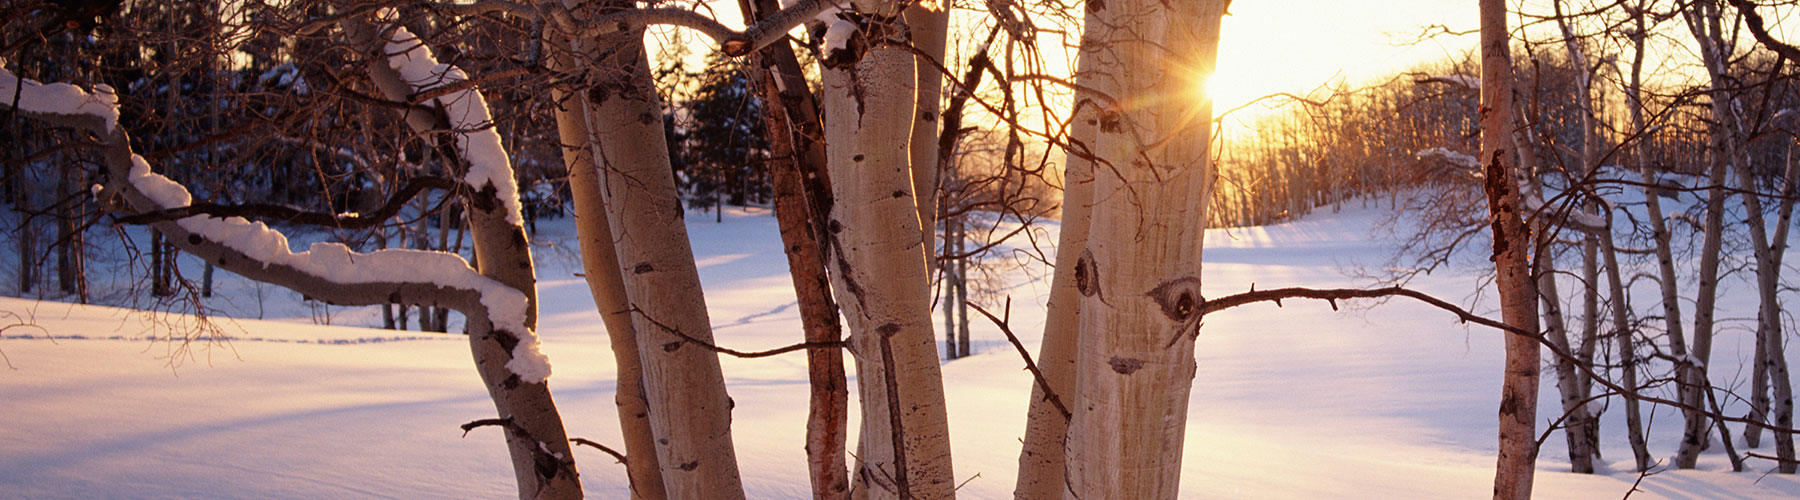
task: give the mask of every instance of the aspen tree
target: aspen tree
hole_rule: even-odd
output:
[[[830,182],[835,199],[827,226],[835,293],[848,321],[850,352],[856,361],[862,416],[857,466],[851,472],[854,499],[941,499],[955,496],[942,379],[930,318],[930,295],[917,196],[910,159],[910,143],[917,99],[917,74],[904,23],[898,19],[899,2],[872,0],[852,3],[854,10],[840,13],[825,33],[823,102]]]
[[[1100,97],[1078,90],[1069,135],[1070,151],[1066,157],[1060,232],[1043,337],[1037,361],[1047,386],[1034,384],[1028,408],[1025,435],[1019,459],[1019,472],[1014,494],[1016,500],[1060,498],[1065,491],[1067,462],[1064,452],[1069,425],[1068,402],[1075,394],[1075,362],[1080,343],[1080,281],[1089,276],[1078,271],[1078,263],[1086,248],[1093,202],[1094,172],[1091,149],[1098,132]],[[1091,58],[1080,57],[1074,79],[1079,85],[1091,78]],[[1083,50],[1096,50],[1100,45],[1088,42],[1084,32]]]
[[[1722,248],[1724,203],[1728,195],[1724,187],[1732,155],[1728,127],[1732,120],[1727,83],[1723,81],[1726,59],[1731,49],[1725,44],[1718,3],[1708,0],[1693,3],[1681,12],[1701,50],[1702,59],[1710,77],[1712,127],[1709,132],[1709,183],[1702,228],[1702,238],[1692,337],[1685,353],[1674,349],[1678,362],[1678,381],[1681,387],[1680,401],[1689,408],[1705,408],[1710,385],[1706,370],[1709,361],[1714,334],[1720,258]],[[1709,418],[1701,412],[1684,409],[1684,433],[1674,461],[1678,468],[1693,468],[1712,431]]]
[[[1481,157],[1492,230],[1493,250],[1503,321],[1507,324],[1534,334],[1537,330],[1536,292],[1527,266],[1531,238],[1521,218],[1521,200],[1513,149],[1514,112],[1512,66],[1504,0],[1480,0],[1480,39],[1482,82],[1481,130],[1482,152]],[[1525,500],[1531,497],[1536,451],[1536,425],[1539,347],[1533,336],[1509,331],[1505,338],[1505,357],[1498,425],[1499,444],[1494,491],[1495,500]]]
[[[1178,493],[1188,398],[1195,370],[1194,339],[1199,332],[1201,247],[1214,170],[1209,148],[1213,104],[1201,85],[1215,68],[1220,24],[1226,1],[1173,2],[1135,1],[1090,3],[1082,54],[1084,86],[1092,89],[1100,106],[1095,112],[1093,204],[1087,244],[1074,269],[1080,300],[1080,344],[1075,367],[1075,391],[1066,445],[1068,498],[1174,499]]]
[[[555,102],[555,119],[575,210],[574,215],[584,276],[608,334],[616,366],[615,404],[623,436],[632,498],[642,500],[660,500],[666,497],[649,418],[638,345],[609,221],[601,195],[600,170],[596,163],[598,140],[589,129],[587,93],[579,87],[573,89],[553,86],[551,97]],[[591,56],[585,42],[578,42],[563,34],[553,32],[548,35],[555,46],[549,57],[550,68],[555,71],[578,73],[582,68],[576,64],[578,54],[584,60]],[[594,3],[577,0],[571,7],[579,10]]]

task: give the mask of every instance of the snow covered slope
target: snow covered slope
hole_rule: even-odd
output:
[[[0,298],[0,325],[29,321],[0,332],[0,349],[11,368],[0,368],[0,498],[506,498],[514,493],[507,456],[497,430],[480,427],[464,438],[458,424],[493,415],[461,336],[310,325],[303,314],[291,321],[230,320],[220,324],[229,341],[170,342],[191,329],[191,319],[100,307]],[[1484,498],[1490,495],[1500,358],[1499,335],[1458,325],[1449,314],[1404,301],[1334,312],[1325,303],[1289,301],[1284,309],[1264,303],[1209,315],[1197,346],[1199,365],[1188,426],[1183,492],[1185,498]],[[696,214],[690,223],[719,343],[747,351],[797,342],[801,332],[772,215],[755,209],[728,214],[722,225]],[[1343,273],[1346,266],[1379,264],[1386,251],[1369,237],[1383,213],[1348,209],[1275,226],[1209,232],[1205,273],[1207,296],[1278,286],[1363,286]],[[975,323],[979,355],[944,366],[962,498],[1009,498],[1031,378],[991,324]],[[557,366],[550,382],[572,435],[618,444],[610,350],[585,286],[559,248],[542,248],[539,272],[543,349]],[[732,397],[737,448],[750,498],[807,499],[802,437],[807,395],[803,356],[723,361]],[[1796,498],[1800,479],[1770,474],[1767,461],[1751,461],[1752,473],[1731,473],[1717,451],[1703,457],[1701,471],[1665,471],[1646,478],[1632,498]],[[1627,471],[1585,477],[1565,473],[1560,435],[1549,438],[1541,454],[1537,498],[1621,498],[1638,478]],[[1040,271],[1011,278],[1012,325],[1035,354],[1047,284]],[[590,498],[620,498],[624,489],[624,469],[596,450],[576,450]],[[1750,355],[1747,330],[1724,331],[1715,353],[1715,373],[1735,373]],[[1440,272],[1412,285],[1455,301],[1469,297],[1474,277]],[[1603,449],[1613,471],[1630,470],[1618,410],[1603,423]],[[1674,454],[1679,414],[1659,408],[1652,423],[1652,451],[1662,458]],[[1724,317],[1754,316],[1754,300],[1738,285],[1724,302]],[[542,242],[555,242],[571,233],[566,219],[543,225]],[[371,321],[371,311],[339,312],[336,323]],[[273,311],[305,311],[292,302],[270,305]],[[250,289],[226,279],[222,290]],[[1553,386],[1544,385],[1544,402],[1554,401]],[[1548,404],[1539,421],[1555,418]]]

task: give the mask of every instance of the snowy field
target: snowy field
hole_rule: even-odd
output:
[[[494,415],[460,336],[312,324],[326,311],[334,325],[378,324],[374,309],[322,309],[288,292],[221,275],[218,310],[241,319],[215,319],[228,341],[169,342],[194,329],[188,316],[0,298],[0,325],[19,323],[0,335],[0,499],[202,498],[505,498],[515,495],[508,459],[498,430],[482,427],[464,436],[458,424]],[[1310,499],[1320,498],[1475,499],[1490,496],[1502,344],[1497,332],[1463,327],[1449,314],[1410,302],[1348,304],[1343,313],[1317,302],[1288,301],[1285,308],[1264,304],[1214,313],[1202,328],[1184,459],[1183,498]],[[1347,209],[1276,226],[1208,232],[1205,272],[1207,296],[1280,286],[1359,287],[1369,283],[1345,273],[1386,259],[1382,211]],[[800,323],[772,215],[752,208],[713,224],[710,214],[689,213],[694,245],[719,343],[747,351],[798,342]],[[556,372],[549,380],[571,435],[618,445],[611,350],[569,247],[573,229],[564,219],[540,224],[541,335]],[[993,325],[975,322],[976,356],[944,365],[956,465],[963,499],[1010,498],[1031,377]],[[808,499],[802,436],[808,396],[803,355],[722,361],[735,409],[734,440],[750,499]],[[1771,462],[1751,459],[1748,472],[1732,473],[1717,445],[1694,471],[1661,471],[1646,477],[1630,499],[1800,498],[1800,479],[1771,473]],[[1543,441],[1536,498],[1623,498],[1636,482],[1618,408],[1603,417],[1604,475],[1569,475],[1560,434]],[[1743,386],[1756,306],[1744,273],[1732,275],[1720,316],[1728,320],[1714,351],[1715,384]],[[1048,278],[1041,271],[1011,274],[1012,325],[1035,354]],[[575,451],[590,498],[623,498],[625,470],[597,450]],[[1471,298],[1473,273],[1442,270],[1411,285],[1459,303]],[[1649,408],[1652,452],[1667,463],[1679,436],[1679,413]],[[1539,424],[1558,415],[1551,375],[1545,375]]]

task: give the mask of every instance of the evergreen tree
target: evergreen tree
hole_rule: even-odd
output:
[[[772,193],[767,169],[768,145],[760,133],[762,103],[753,97],[742,63],[716,55],[710,58],[690,99],[676,120],[673,137],[679,137],[681,161],[677,162],[691,207],[720,207],[727,203],[739,206],[770,203]]]

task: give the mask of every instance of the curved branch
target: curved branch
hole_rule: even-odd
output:
[[[1800,62],[1800,48],[1782,42],[1774,38],[1767,29],[1764,18],[1755,11],[1756,5],[1752,0],[1726,0],[1742,14],[1745,25],[1756,40],[1769,49],[1792,61]]]
[[[336,305],[370,305],[391,303],[444,306],[455,309],[474,319],[501,318],[493,321],[495,329],[519,329],[510,318],[523,317],[526,304],[524,295],[476,272],[459,255],[394,249],[359,254],[340,244],[318,243],[305,252],[292,252],[283,233],[241,218],[189,217],[149,222],[182,249],[246,278],[289,288],[313,298]],[[0,109],[11,109],[31,118],[55,125],[89,132],[98,138],[102,162],[109,183],[96,194],[111,211],[135,214],[180,210],[192,201],[184,186],[151,171],[149,163],[131,149],[129,135],[116,123],[118,114],[114,96],[106,89],[92,94],[69,84],[44,84],[19,78],[0,67],[0,94],[21,93],[18,109],[12,109],[12,102],[0,101]]]
[[[558,2],[548,2],[534,6],[506,0],[481,0],[467,4],[433,2],[429,4],[432,8],[456,15],[475,15],[494,12],[501,12],[526,17],[544,17],[574,37],[585,38],[659,25],[684,27],[698,32],[716,41],[724,54],[734,57],[742,56],[782,39],[787,32],[824,12],[837,7],[831,0],[800,0],[751,24],[741,31],[730,28],[712,18],[692,10],[675,8],[630,9],[612,12],[589,18],[582,18]]]

